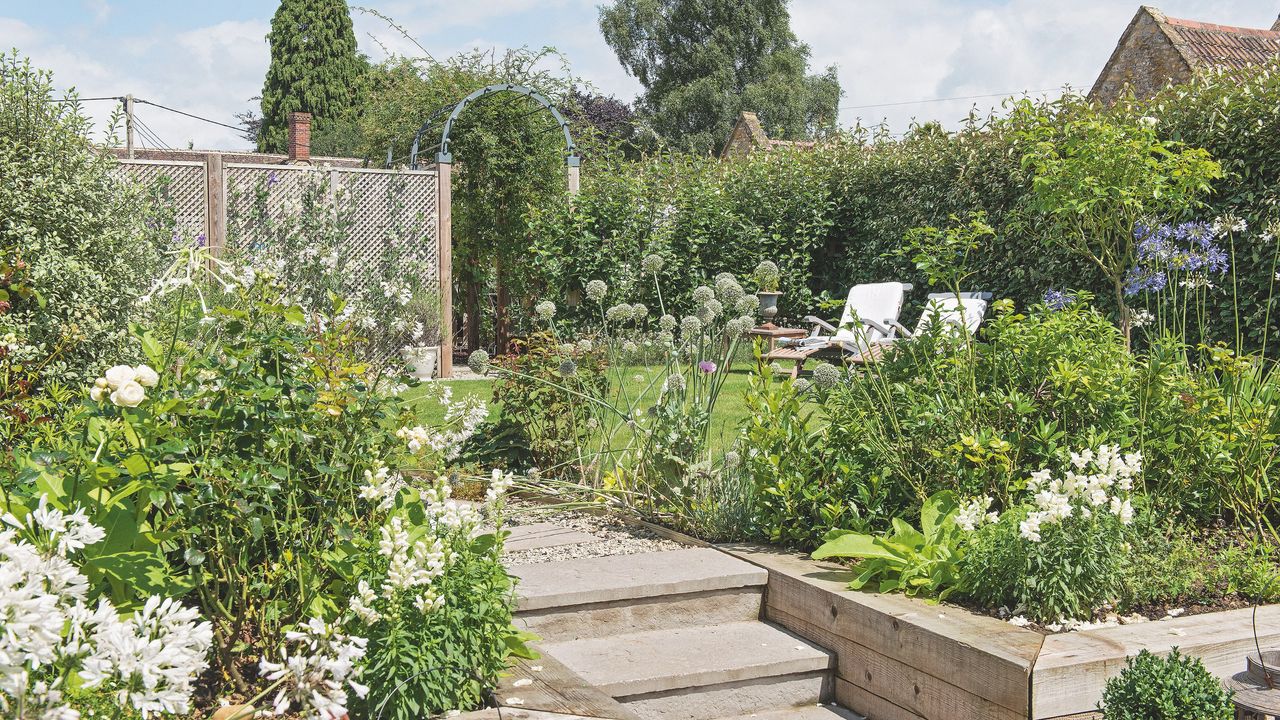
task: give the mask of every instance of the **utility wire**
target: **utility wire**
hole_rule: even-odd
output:
[[[244,126],[235,126],[224,123],[165,106],[146,100],[135,98],[134,103],[145,104],[182,115],[226,128],[238,131],[244,131]]]
[[[171,149],[158,135],[158,134],[142,121],[135,111],[134,118],[134,122],[139,133],[148,138],[151,143],[158,148],[163,149]]]
[[[987,94],[925,99],[919,100],[891,102],[874,104],[847,106],[838,107],[838,110],[844,110],[861,109],[941,102],[1012,96],[1021,93],[1032,93],[1051,92],[1062,88],[1050,88],[1048,89],[1024,91],[1021,90]]]
[[[109,100],[118,101],[123,99],[117,96],[105,97],[94,97],[84,98],[80,97],[74,98],[50,98],[46,99],[46,102],[57,103],[73,103],[78,102],[101,101]]]

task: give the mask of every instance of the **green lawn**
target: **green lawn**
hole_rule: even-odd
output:
[[[747,415],[744,398],[749,376],[754,370],[751,366],[752,361],[740,361],[732,368],[719,396],[712,422],[711,447],[713,452],[718,452],[728,447],[736,436],[738,425]],[[610,378],[616,387],[620,376],[628,388],[634,391],[647,390],[640,399],[639,408],[649,407],[655,399],[662,383],[653,381],[664,368],[653,366],[632,366],[610,372]],[[476,395],[489,404],[489,420],[497,420],[500,408],[492,402],[493,379],[478,380],[446,380],[441,382],[452,387],[455,399]],[[418,416],[424,425],[441,422],[445,409],[433,398],[425,398],[426,388],[421,386],[410,390],[403,396],[406,402],[415,404]]]

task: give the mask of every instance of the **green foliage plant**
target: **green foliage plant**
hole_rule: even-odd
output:
[[[854,570],[858,574],[850,583],[850,589],[862,589],[873,583],[878,592],[901,591],[909,596],[921,595],[928,598],[945,599],[960,583],[960,564],[964,557],[965,533],[956,522],[959,507],[955,495],[947,490],[930,496],[921,509],[919,530],[900,518],[894,518],[891,531],[883,535],[876,535],[846,531],[835,531],[829,535],[826,542],[811,554],[814,559],[839,558],[857,560]]]
[[[553,475],[585,476],[594,471],[595,453],[591,450],[601,425],[600,404],[610,395],[611,379],[608,370],[609,354],[603,343],[598,345],[590,339],[574,343],[562,343],[552,334],[540,333],[516,342],[515,352],[496,360],[497,367],[501,368],[494,386],[494,401],[501,404],[500,422],[519,429],[527,444],[534,467]]]
[[[1093,613],[1107,603],[1116,603],[1123,597],[1123,568],[1128,551],[1126,527],[1134,516],[1130,495],[1135,479],[1141,471],[1142,459],[1138,454],[1122,454],[1116,446],[1102,446],[1096,450],[1072,451],[1070,463],[1057,478],[1047,468],[1032,474],[1024,491],[1030,499],[1005,510],[998,521],[976,530],[960,572],[962,594],[986,607],[1012,606],[1021,609],[1030,620],[1046,624],[1092,619]]]
[[[91,121],[73,95],[55,97],[51,74],[34,68],[16,53],[0,55],[0,177],[0,258],[11,271],[22,265],[27,298],[10,298],[0,334],[13,333],[14,339],[6,343],[4,362],[8,372],[24,374],[34,393],[42,383],[83,384],[97,366],[121,357],[128,347],[127,324],[136,317],[134,300],[143,293],[161,264],[157,250],[169,240],[147,224],[152,210],[145,191],[117,178],[114,158],[100,151],[90,142]]]
[[[1134,226],[1150,218],[1167,219],[1197,206],[1210,191],[1212,182],[1222,177],[1222,168],[1204,149],[1187,147],[1158,137],[1155,118],[1144,117],[1129,121],[1107,115],[1093,106],[1066,98],[1056,109],[1064,118],[1046,116],[1028,100],[1016,103],[1012,120],[1026,149],[1022,162],[1033,173],[1031,203],[1050,220],[1049,239],[1097,266],[1110,284],[1126,343],[1131,340],[1131,320],[1125,295],[1125,277],[1134,261]]]
[[[1136,656],[1130,657],[1119,675],[1107,681],[1100,704],[1105,720],[1228,720],[1236,716],[1230,694],[1205,667],[1199,658],[1182,654],[1175,646],[1167,656],[1162,657],[1144,649]]]

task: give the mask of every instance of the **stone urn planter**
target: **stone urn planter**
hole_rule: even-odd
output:
[[[409,367],[411,376],[421,379],[430,379],[434,376],[439,354],[439,346],[411,346],[403,349],[402,356]]]
[[[767,325],[772,325],[773,318],[777,315],[778,311],[777,303],[783,293],[779,292],[774,292],[758,291],[756,294],[759,301],[760,312],[762,317]]]

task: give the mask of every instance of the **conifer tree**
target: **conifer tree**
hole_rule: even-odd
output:
[[[360,57],[346,0],[283,0],[274,14],[268,38],[272,60],[265,79],[261,100],[262,124],[258,139],[259,150],[265,152],[284,152],[287,141],[287,120],[289,112],[304,111],[313,114],[313,152],[319,153],[326,137],[342,134],[354,117],[360,80],[367,63]]]

